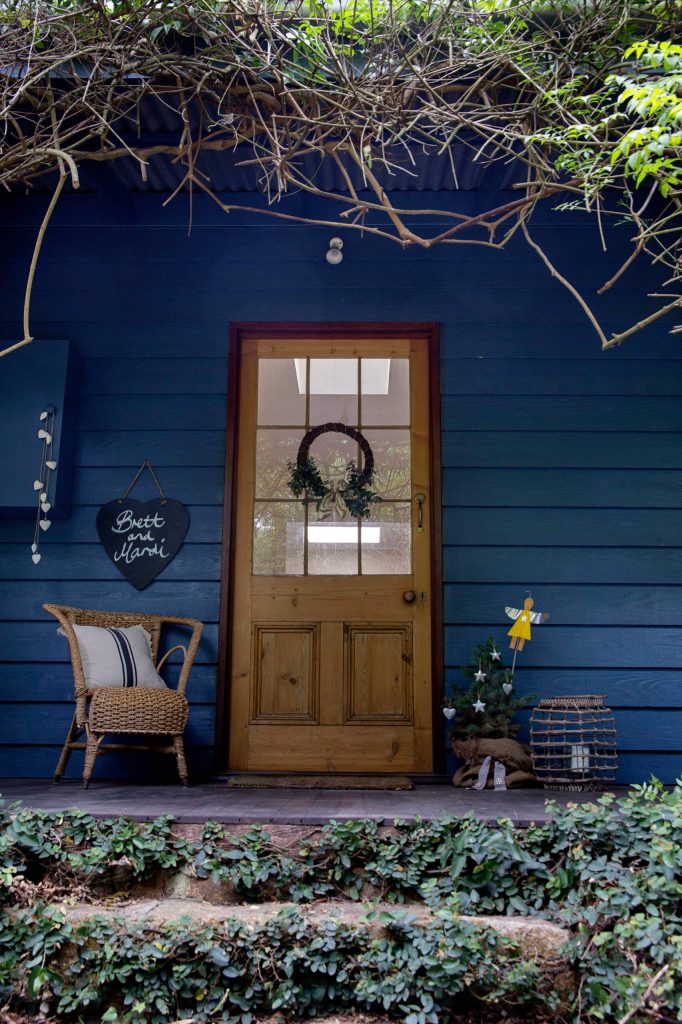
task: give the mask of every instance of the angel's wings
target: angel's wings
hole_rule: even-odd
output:
[[[549,613],[541,612],[529,612],[531,623],[538,625],[546,621],[549,617]],[[516,620],[521,614],[523,610],[510,607],[505,607],[505,611],[509,618]]]

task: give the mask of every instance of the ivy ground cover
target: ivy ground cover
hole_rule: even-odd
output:
[[[551,821],[522,830],[503,820],[489,826],[470,816],[429,822],[395,822],[388,829],[367,821],[332,823],[303,841],[283,847],[258,826],[238,836],[211,822],[194,839],[177,833],[170,817],[143,824],[124,819],[97,820],[76,810],[57,814],[10,807],[0,811],[0,979],[6,1011],[34,1020],[150,1022],[165,1024],[179,1020],[250,1023],[277,1011],[292,1020],[350,1011],[379,1014],[414,1024],[511,1014],[525,1020],[644,1022],[682,1020],[682,783],[668,791],[656,783],[638,788],[618,803],[608,794],[592,805],[554,807]],[[233,920],[205,928],[182,920],[167,928],[126,923],[125,902],[113,915],[69,919],[68,906],[98,899],[122,880],[124,887],[180,872],[222,886],[230,901],[248,903],[282,901],[297,904],[334,900],[395,903],[395,913],[383,914],[382,927],[352,927],[333,920],[312,924],[293,907],[259,925]],[[574,971],[575,983],[568,994],[553,983],[552,964],[526,956],[512,941],[466,920],[465,915],[537,916],[557,923],[570,931],[562,962]],[[399,908],[416,900],[432,910],[429,922],[416,923]]]

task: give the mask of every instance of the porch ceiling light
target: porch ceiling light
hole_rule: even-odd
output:
[[[357,363],[355,358],[339,359],[311,359],[310,395],[357,395],[358,374]],[[389,391],[390,369],[391,359],[365,358],[362,362],[362,395],[388,395]],[[294,361],[299,394],[304,395],[306,390],[306,358],[295,358]]]
[[[353,524],[343,525],[331,524],[308,525],[308,543],[333,543],[337,544],[350,543],[356,544],[358,537],[357,526]],[[380,544],[381,527],[377,526],[361,526],[362,544]]]
[[[330,239],[329,248],[326,254],[326,258],[327,262],[333,265],[339,265],[343,260],[343,255],[342,251],[343,245],[343,240],[337,236]]]

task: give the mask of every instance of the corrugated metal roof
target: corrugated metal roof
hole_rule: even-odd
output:
[[[391,165],[389,170],[377,160],[371,169],[385,190],[391,192],[448,192],[481,188],[484,177],[492,174],[497,188],[508,188],[527,177],[522,163],[511,160],[496,164],[493,172],[485,158],[476,158],[480,140],[473,140],[469,146],[460,139],[441,153],[425,152],[423,148],[398,146],[385,156]],[[202,150],[196,161],[196,166],[212,190],[219,193],[251,193],[268,194],[267,170],[253,163],[258,151],[250,144],[242,143],[237,150]],[[139,161],[133,157],[123,157],[110,161],[88,163],[84,186],[97,190],[98,167],[108,167],[123,188],[129,191],[168,194],[180,185],[186,173],[186,165],[173,153],[150,156],[144,173]],[[117,138],[136,150],[158,144],[175,146],[182,135],[182,119],[172,103],[145,96],[128,120],[121,119],[114,126]],[[297,161],[297,166],[318,188],[331,193],[349,193],[347,182],[334,161],[310,154]],[[360,192],[368,190],[361,171],[350,159],[343,163],[354,189]],[[221,126],[217,110],[213,116],[204,109],[201,115],[204,127],[213,120],[216,130]],[[52,188],[52,175],[35,182],[35,189]],[[198,111],[194,109],[190,117],[197,138]]]
[[[429,155],[420,150],[409,153],[401,148],[392,159],[402,163],[389,171],[375,163],[373,171],[386,191],[436,191],[470,190],[479,188],[488,169],[483,161],[474,162],[472,150],[462,144],[441,155]],[[215,192],[254,192],[268,194],[268,180],[266,170],[255,165],[239,166],[242,161],[252,161],[255,155],[253,149],[244,145],[236,151],[219,151],[203,150],[195,164]],[[167,192],[177,188],[186,172],[186,167],[171,155],[157,154],[149,159],[144,180],[140,163],[132,157],[122,157],[108,164],[123,187],[133,191]],[[317,156],[310,155],[297,162],[297,167],[323,191],[348,193],[348,186],[337,165],[331,160],[320,161]],[[502,168],[498,180],[498,187],[509,188],[515,182],[523,179],[523,169],[517,164],[511,163]],[[355,189],[360,192],[368,189],[361,172],[355,165],[347,164],[346,169]]]
[[[479,188],[489,167],[484,159],[476,159],[480,139],[470,145],[459,140],[441,154],[425,152],[422,148],[396,147],[389,157],[392,166],[389,171],[378,162],[372,169],[387,191],[439,191],[470,190]],[[243,143],[238,150],[202,150],[196,167],[205,174],[212,189],[218,192],[256,192],[268,194],[267,171],[256,165],[240,166],[241,162],[254,160],[256,149]],[[177,188],[186,170],[173,156],[160,154],[150,158],[145,183],[139,163],[135,159],[121,158],[110,165],[124,188],[137,191],[165,192]],[[156,142],[174,143],[182,133],[182,118],[172,103],[147,96],[139,105],[139,126],[134,136],[122,135],[132,145],[144,145]],[[316,155],[308,155],[297,164],[307,178],[325,191],[347,193],[348,187],[343,175],[333,160],[322,160]],[[507,188],[524,178],[526,172],[518,163],[511,161],[505,166],[498,167],[495,176],[498,187]],[[367,189],[362,174],[355,164],[347,160],[344,164],[354,188],[360,191]],[[202,111],[202,125],[221,126],[220,111]],[[199,113],[195,107],[190,112],[190,121],[198,125]]]

